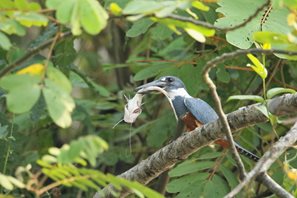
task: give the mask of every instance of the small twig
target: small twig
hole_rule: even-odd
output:
[[[253,69],[248,67],[233,66],[224,66],[225,69],[237,70],[248,71],[250,72],[254,70]]]
[[[284,136],[277,142],[267,151],[265,153],[263,156],[255,166],[246,176],[244,180],[233,189],[230,193],[225,196],[225,198],[231,198],[238,194],[243,187],[249,182],[255,178],[255,177],[261,173],[265,173],[279,156],[284,152],[297,141],[297,121],[288,133]],[[294,196],[290,196],[288,197],[292,197]]]
[[[239,24],[232,27],[228,27],[224,28],[218,27],[203,21],[196,20],[192,18],[188,17],[181,16],[173,14],[170,15],[166,17],[169,18],[178,20],[192,23],[196,25],[202,26],[208,28],[226,32],[238,29],[245,26],[248,23],[258,15],[265,7],[269,6],[270,2],[270,0],[266,0],[266,2],[258,8],[256,10],[253,14],[249,16],[246,20]]]
[[[18,59],[14,62],[8,65],[3,69],[0,72],[0,77],[2,77],[6,74],[11,71],[19,65],[23,63],[25,61],[30,58],[34,55],[36,54],[41,50],[51,45],[53,41],[56,38],[53,38],[36,47],[28,50],[29,52],[25,54],[25,55]],[[72,32],[64,32],[66,33],[61,33],[59,39],[57,40],[61,40],[61,39],[66,37],[72,34],[70,33]]]
[[[45,71],[47,70],[48,64],[51,58],[53,51],[54,48],[57,42],[60,37],[61,33],[59,29],[58,31],[53,39],[51,44],[47,55],[46,60],[44,67],[45,67]]]
[[[267,189],[275,194],[279,197],[284,198],[290,198],[293,196],[284,189],[277,183],[266,173],[262,173],[258,175],[257,180],[258,181],[259,181],[264,185],[265,185]]]

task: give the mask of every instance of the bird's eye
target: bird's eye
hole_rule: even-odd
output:
[[[167,77],[166,80],[166,81],[171,83],[172,82],[175,80],[171,77]]]

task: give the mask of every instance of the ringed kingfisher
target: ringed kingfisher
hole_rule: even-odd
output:
[[[159,79],[135,88],[139,90],[143,88],[147,88],[152,86],[156,86],[162,88],[167,94],[172,103],[173,110],[177,118],[183,122],[188,132],[192,131],[196,128],[208,123],[212,122],[218,119],[218,115],[210,105],[201,99],[190,96],[187,91],[183,82],[178,78],[174,76],[166,76],[158,78]],[[240,153],[255,161],[259,161],[259,157],[251,152],[240,146],[239,144],[235,143],[235,146],[239,153]],[[225,148],[229,146],[229,143],[227,139],[220,139],[214,142]]]

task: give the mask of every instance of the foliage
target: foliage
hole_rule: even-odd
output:
[[[153,182],[146,187],[136,182],[124,180],[115,176],[134,166],[162,147],[175,139],[179,134],[173,113],[164,97],[154,94],[145,96],[141,114],[134,124],[120,123],[116,125],[123,117],[125,101],[124,95],[133,98],[135,86],[165,75],[173,75],[182,79],[191,95],[202,99],[214,106],[209,90],[203,80],[202,73],[204,65],[209,61],[225,53],[234,51],[238,48],[245,49],[252,47],[263,49],[276,49],[296,52],[297,18],[296,13],[297,1],[274,0],[242,27],[226,32],[224,28],[234,27],[249,18],[266,1],[238,0],[204,1],[192,0],[48,0],[44,1],[30,0],[2,0],[0,6],[0,174],[0,196],[29,197],[54,196],[56,190],[67,197],[91,197],[101,188],[111,183],[116,189],[129,188],[139,197],[162,197],[156,190],[161,179],[157,182]],[[236,57],[219,65],[209,73],[215,83],[225,111],[230,112],[246,104],[257,103],[256,107],[269,118],[270,123],[264,123],[242,130],[238,136],[234,137],[242,146],[261,156],[278,137],[283,135],[290,127],[290,119],[283,117],[278,118],[267,111],[267,103],[269,99],[283,94],[296,92],[297,84],[296,55],[279,54],[269,55],[256,53]],[[211,144],[200,150],[178,164],[169,171],[169,183],[164,185],[166,189],[161,189],[166,197],[192,197],[198,194],[204,197],[222,197],[238,184],[238,173],[232,155],[227,151]],[[283,156],[279,159],[284,163],[275,163],[269,171],[270,175],[287,190],[296,195],[296,150],[290,148],[287,154],[289,161]],[[249,189],[242,191],[240,196],[247,197],[257,196],[267,190],[256,182],[252,182]],[[253,162],[243,156],[244,163],[248,170],[255,166]]]

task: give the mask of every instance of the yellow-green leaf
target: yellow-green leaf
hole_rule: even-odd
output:
[[[201,2],[199,1],[193,1],[192,4],[192,6],[196,8],[197,9],[204,11],[208,11],[209,9],[210,8]]]
[[[262,79],[266,79],[267,75],[267,71],[265,67],[256,57],[249,53],[248,55],[247,53],[247,56],[254,65],[248,64],[247,65],[247,66],[252,68]]]
[[[6,50],[8,50],[12,45],[9,39],[6,35],[1,32],[0,33],[0,47]]]
[[[207,40],[206,39],[200,32],[193,29],[185,28],[185,31],[193,38],[197,41],[203,43]]]

